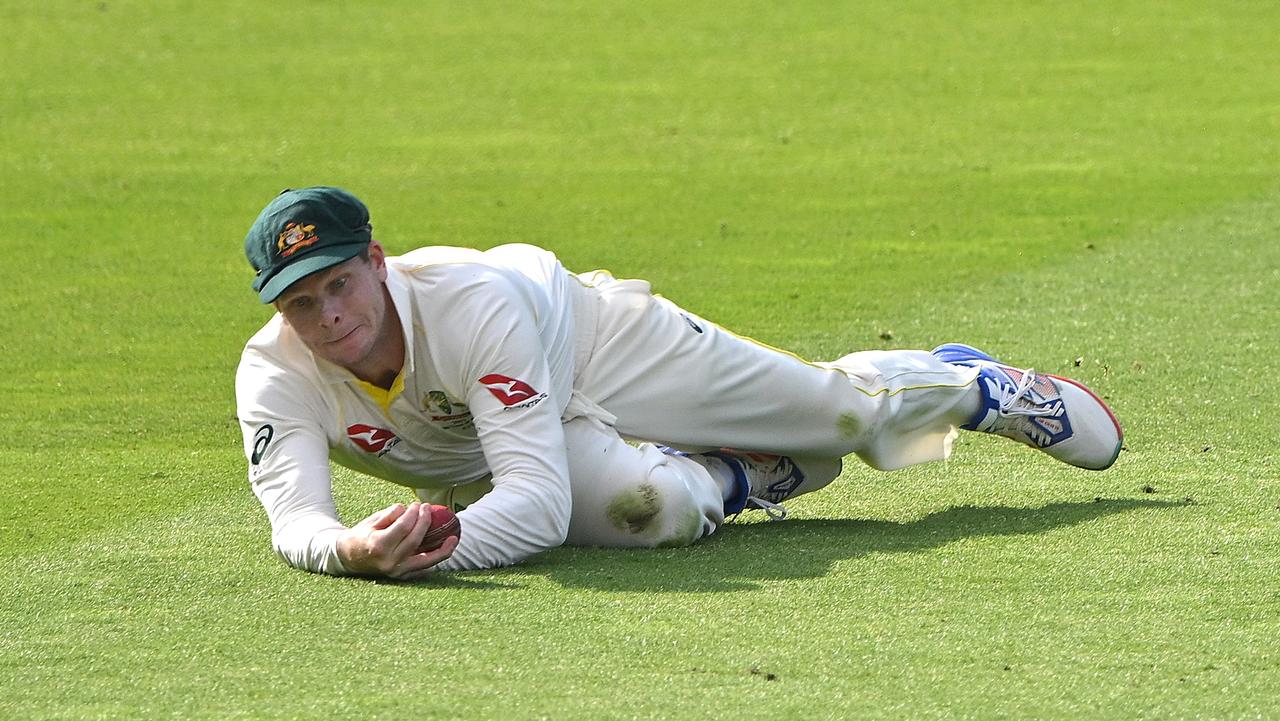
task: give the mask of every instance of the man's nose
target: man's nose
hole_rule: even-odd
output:
[[[322,301],[321,310],[321,323],[327,327],[336,327],[340,322],[343,311],[342,304],[338,299],[328,298]]]

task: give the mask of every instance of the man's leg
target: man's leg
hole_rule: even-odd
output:
[[[980,408],[975,369],[947,363],[924,351],[872,351],[852,354],[831,363],[813,363],[735,335],[650,293],[642,281],[611,281],[597,276],[599,296],[595,347],[585,367],[579,368],[575,388],[617,417],[616,428],[624,436],[656,441],[690,450],[709,450],[724,447],[783,455],[835,459],[854,452],[873,467],[887,470],[947,456],[957,428]]]
[[[617,431],[594,417],[578,416],[564,423],[573,503],[567,545],[622,547],[682,547],[716,531],[727,514],[743,510],[747,482],[760,486],[770,478],[786,484],[794,467],[805,469],[794,485],[788,485],[788,496],[813,490],[832,482],[840,473],[840,459],[786,459],[782,469],[770,460],[749,471],[750,481],[742,477],[743,466],[736,462],[736,453],[690,454],[650,443],[628,444]]]
[[[611,428],[595,418],[577,417],[565,423],[564,428],[568,454],[573,506],[567,541],[567,545],[622,547],[657,547],[684,546],[714,532],[724,521],[724,499],[728,477],[682,454],[667,452],[652,444],[629,445]]]
[[[726,500],[741,492],[731,467],[707,456],[687,454],[651,443],[629,444],[614,429],[592,415],[578,415],[564,423],[572,506],[566,545],[616,547],[682,547],[714,532],[725,520]],[[423,488],[414,490],[420,500],[460,509],[472,504],[493,489],[488,479],[446,488]],[[838,476],[838,466],[827,482]]]
[[[813,363],[735,335],[648,292],[647,282],[600,280],[599,295],[595,349],[574,383],[581,392],[618,417],[616,427],[623,435],[705,450],[724,447],[796,457],[838,458],[853,452],[874,468],[888,470],[947,457],[958,427],[1003,435],[1077,467],[1101,471],[1114,463],[1124,437],[1115,415],[1095,393],[1075,381],[1006,365],[971,347],[951,343],[926,351],[870,351],[853,353],[828,363]],[[747,463],[748,471],[764,467]]]

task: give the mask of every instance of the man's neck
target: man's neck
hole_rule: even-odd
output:
[[[372,377],[366,377],[357,373],[357,377],[366,382],[388,391],[394,384],[395,380],[398,376],[400,371],[398,369],[393,371],[391,370],[384,371]]]

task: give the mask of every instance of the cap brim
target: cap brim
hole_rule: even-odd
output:
[[[259,290],[260,301],[264,303],[271,303],[290,286],[305,277],[351,259],[370,246],[367,240],[362,242],[328,246],[316,249],[286,266],[268,280]]]

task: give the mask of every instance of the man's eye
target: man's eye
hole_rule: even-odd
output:
[[[290,307],[298,310],[306,308],[310,303],[310,299],[306,297],[299,297],[292,299],[289,303]]]
[[[334,280],[333,285],[335,289],[340,289],[346,286],[348,278],[345,275]]]

